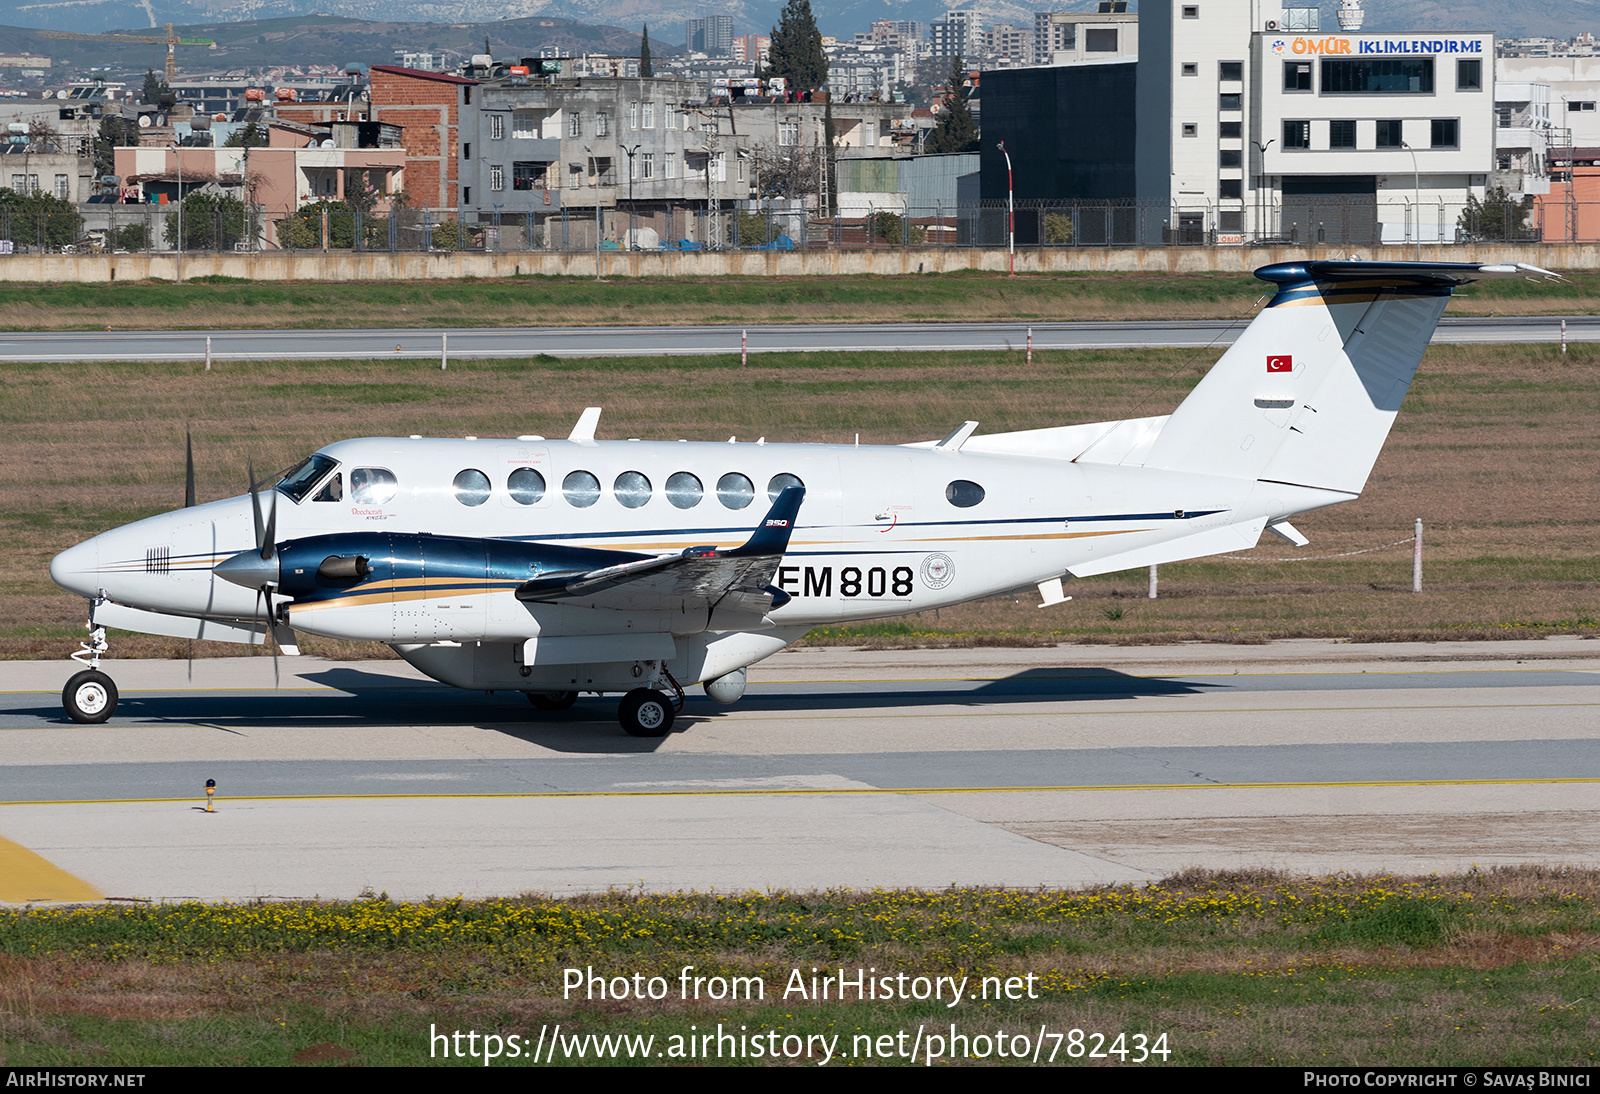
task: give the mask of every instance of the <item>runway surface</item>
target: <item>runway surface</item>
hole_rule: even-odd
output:
[[[614,887],[709,890],[979,884],[1071,886],[1148,880],[1190,866],[1267,866],[1297,872],[1451,871],[1518,861],[1600,866],[1600,641],[1381,645],[1289,641],[1264,647],[1194,646],[864,652],[840,649],[791,650],[756,667],[745,699],[724,709],[695,694],[669,739],[641,742],[620,732],[613,699],[586,698],[566,713],[538,715],[519,694],[462,693],[431,683],[396,661],[334,663],[284,658],[276,688],[270,658],[175,662],[106,662],[123,693],[117,716],[103,727],[66,722],[58,700],[71,663],[0,663],[0,899],[353,897],[368,889],[405,897],[594,891]],[[205,779],[219,784],[218,812],[203,813]]]
[[[841,351],[988,351],[1024,349],[1030,325],[1011,323],[959,323],[636,327],[323,330],[119,331],[16,333],[0,334],[0,361],[197,361],[206,358],[208,337],[213,361],[285,359],[439,359],[447,344],[450,358],[599,357],[737,353],[744,333],[750,353]],[[1226,347],[1244,330],[1248,320],[1186,321],[1170,322],[1116,322],[1032,323],[1034,349]],[[1444,318],[1431,339],[1437,344],[1484,343],[1553,343],[1560,340],[1562,317]],[[1575,316],[1566,318],[1568,341],[1600,341],[1600,316]]]

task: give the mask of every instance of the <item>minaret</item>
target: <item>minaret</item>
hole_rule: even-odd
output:
[[[1351,32],[1359,31],[1362,26],[1365,13],[1361,6],[1361,0],[1339,0],[1339,5],[1337,11],[1337,20],[1342,31]]]

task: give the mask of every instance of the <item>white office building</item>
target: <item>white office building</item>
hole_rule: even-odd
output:
[[[1140,6],[1136,188],[1151,217],[1159,214],[1181,237],[1215,231],[1219,243],[1265,238],[1361,245],[1454,239],[1457,215],[1469,196],[1481,198],[1495,162],[1494,38],[1489,34],[1433,33],[1381,34],[1321,29],[1318,9],[1286,7],[1271,0],[1143,0]]]

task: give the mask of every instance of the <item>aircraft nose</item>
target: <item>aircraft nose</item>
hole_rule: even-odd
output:
[[[50,577],[55,584],[78,595],[91,598],[99,594],[99,579],[98,545],[93,539],[67,549],[53,557],[50,566]]]

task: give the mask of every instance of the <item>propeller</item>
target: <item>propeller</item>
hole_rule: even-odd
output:
[[[192,438],[189,426],[186,422],[186,474],[185,507],[193,507],[197,504],[195,480],[195,469],[192,446]]]
[[[273,651],[275,686],[279,679],[278,655],[280,651],[273,618],[272,592],[279,582],[279,559],[276,552],[276,491],[269,511],[264,520],[259,485],[253,473],[253,461],[248,461],[249,489],[255,533],[255,548],[236,554],[216,565],[213,571],[217,576],[238,585],[253,589],[256,594],[252,618],[260,622]]]

